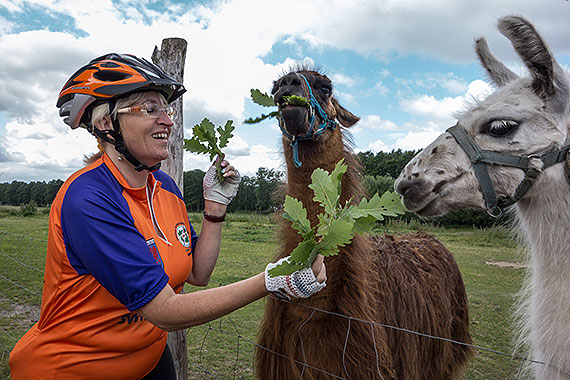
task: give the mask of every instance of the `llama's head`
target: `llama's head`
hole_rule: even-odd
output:
[[[275,102],[279,107],[280,114],[279,121],[280,127],[283,133],[284,144],[291,146],[291,157],[297,167],[301,166],[305,157],[300,153],[299,144],[303,145],[304,150],[309,151],[314,148],[313,144],[322,144],[336,135],[341,141],[339,128],[337,128],[338,122],[344,127],[350,127],[360,119],[341,106],[333,95],[333,88],[331,80],[325,75],[313,70],[299,69],[282,76],[274,82],[272,92]],[[296,96],[307,100],[307,104],[299,104],[303,102],[295,102],[291,96]],[[286,151],[286,157],[290,154]]]
[[[498,89],[484,100],[472,106],[460,116],[457,125],[441,135],[412,160],[403,170],[396,182],[395,189],[402,195],[406,208],[422,216],[441,215],[451,210],[470,208],[483,208],[494,214],[520,199],[534,196],[540,185],[529,186],[536,182],[564,180],[563,167],[569,141],[568,135],[570,91],[568,77],[555,60],[547,46],[531,23],[521,17],[507,16],[498,21],[499,30],[511,41],[514,48],[530,71],[531,77],[520,78],[493,56],[483,38],[476,41],[476,49],[479,59]]]

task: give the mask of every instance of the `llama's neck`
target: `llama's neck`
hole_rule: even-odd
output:
[[[347,171],[343,176],[341,182],[341,204],[353,197],[360,199],[363,195],[362,186],[360,182],[357,164],[352,157],[348,157],[348,152],[341,151],[331,156],[330,151],[326,157],[315,154],[313,160],[306,160],[301,167],[296,167],[290,162],[288,162],[287,181],[287,195],[296,198],[301,201],[307,209],[309,217],[313,223],[317,222],[316,215],[322,211],[319,206],[313,199],[314,195],[309,186],[312,182],[311,176],[314,170],[318,168],[331,172],[338,161],[344,158],[347,165]],[[321,159],[315,159],[321,157]]]
[[[528,317],[527,324],[528,340],[533,352],[533,359],[545,362],[556,368],[561,368],[569,375],[553,375],[547,367],[537,367],[537,379],[570,379],[570,341],[566,338],[570,327],[570,248],[570,185],[565,181],[562,165],[557,165],[544,173],[528,198],[521,200],[517,205],[520,226],[525,234],[530,248],[530,264],[527,288],[529,298],[528,309],[525,313]]]
[[[522,200],[518,203],[517,208],[521,227],[525,233],[530,247],[533,264],[541,268],[559,271],[567,270],[570,274],[570,185],[565,181],[562,165],[558,165],[543,174],[544,178],[535,184],[532,196]]]

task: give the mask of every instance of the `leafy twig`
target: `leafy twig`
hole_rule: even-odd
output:
[[[295,198],[286,195],[283,218],[291,222],[291,226],[300,234],[303,239],[292,252],[289,262],[284,262],[268,271],[270,276],[287,275],[297,270],[310,266],[317,255],[330,256],[338,254],[341,247],[348,245],[355,234],[361,234],[370,232],[374,226],[375,222],[383,220],[387,216],[394,216],[405,213],[398,194],[387,191],[380,197],[377,193],[369,200],[363,198],[358,205],[352,205],[349,199],[344,205],[340,205],[341,187],[341,179],[347,168],[342,159],[336,164],[334,170],[330,173],[318,167],[311,175],[312,182],[309,186],[314,192],[314,200],[322,206],[324,211],[317,216],[319,223],[313,228],[307,216],[307,212],[302,203]]]
[[[218,178],[221,184],[224,180],[223,174],[222,176],[220,161],[224,156],[221,149],[225,148],[233,135],[232,133],[235,128],[232,120],[228,120],[224,126],[225,127],[218,126],[216,129],[212,122],[205,117],[201,122],[193,127],[193,137],[189,139],[184,139],[184,149],[191,152],[201,154],[209,154],[211,161],[217,156],[221,157],[216,164]],[[216,135],[216,130],[219,136]]]
[[[257,104],[266,107],[275,107],[276,105],[272,97],[266,93],[262,93],[259,89],[251,89],[250,92],[252,101]],[[310,106],[310,102],[306,99],[302,97],[295,95],[285,96],[283,97],[285,104],[293,106]],[[253,124],[258,123],[268,118],[275,117],[279,115],[280,111],[276,110],[271,112],[268,114],[262,114],[261,116],[254,118],[249,118],[244,121],[244,123],[249,124]]]

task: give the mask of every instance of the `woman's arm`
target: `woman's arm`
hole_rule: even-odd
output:
[[[197,291],[192,293],[176,294],[168,284],[150,303],[137,310],[137,313],[158,327],[166,331],[174,331],[202,324],[218,318],[242,307],[268,294],[264,281],[264,272],[253,277],[221,287]]]
[[[186,282],[196,285],[202,286],[208,283],[219,254],[222,228],[223,223],[219,222],[211,222],[204,219],[203,221],[202,228],[193,253],[193,266],[192,271],[188,277]],[[210,215],[219,217],[225,215],[227,206],[236,195],[241,178],[239,172],[224,159],[221,163],[224,180],[221,184],[218,179],[215,165],[212,165],[206,173],[203,180],[205,207],[204,211]]]
[[[211,274],[217,261],[220,249],[221,236],[223,223],[220,222],[216,223],[211,222],[204,219],[202,223],[202,228],[193,253],[193,265],[192,270],[186,281],[194,285],[203,286],[207,285],[210,279]],[[227,206],[220,203],[209,201],[205,201],[205,212],[214,216],[221,216],[225,214]]]
[[[261,273],[250,278],[231,284],[215,288],[198,291],[191,293],[176,294],[168,284],[163,289],[154,299],[136,311],[141,316],[163,330],[173,331],[190,327],[205,323],[218,318],[242,307],[268,294],[265,281],[265,273]],[[315,281],[322,283],[326,280],[326,270],[323,256],[318,255],[312,266]]]

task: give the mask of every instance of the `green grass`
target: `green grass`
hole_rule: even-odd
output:
[[[470,303],[471,332],[475,345],[507,353],[513,353],[511,319],[515,297],[522,284],[524,269],[494,266],[488,263],[499,261],[518,263],[520,259],[517,247],[507,230],[499,228],[481,230],[477,229],[446,229],[417,224],[389,223],[377,228],[376,232],[401,233],[423,229],[440,239],[454,254],[462,272]],[[23,270],[21,264],[10,263],[3,253],[17,256],[20,261],[42,269],[45,253],[45,242],[38,239],[47,239],[47,215],[40,214],[32,217],[10,216],[0,217],[0,230],[35,239],[22,239],[10,234],[0,234],[0,275],[6,276],[34,291],[31,293],[7,282],[0,276],[0,378],[9,378],[9,372],[7,367],[8,353],[18,339],[33,322],[34,317],[31,313],[38,308],[41,291],[42,275],[33,270]],[[252,358],[258,325],[263,312],[264,300],[260,300],[227,316],[209,324],[189,329],[187,335],[188,345],[189,379],[253,379]],[[279,242],[274,238],[275,222],[271,216],[231,214],[224,223],[224,230],[221,254],[212,278],[223,284],[234,282],[261,272],[276,252]],[[477,355],[470,363],[464,378],[478,380],[515,379],[521,361],[486,351],[477,351]],[[190,218],[196,228],[200,228],[201,214],[191,214]],[[187,286],[185,291],[195,291],[201,288]],[[208,286],[219,286],[215,282]]]

